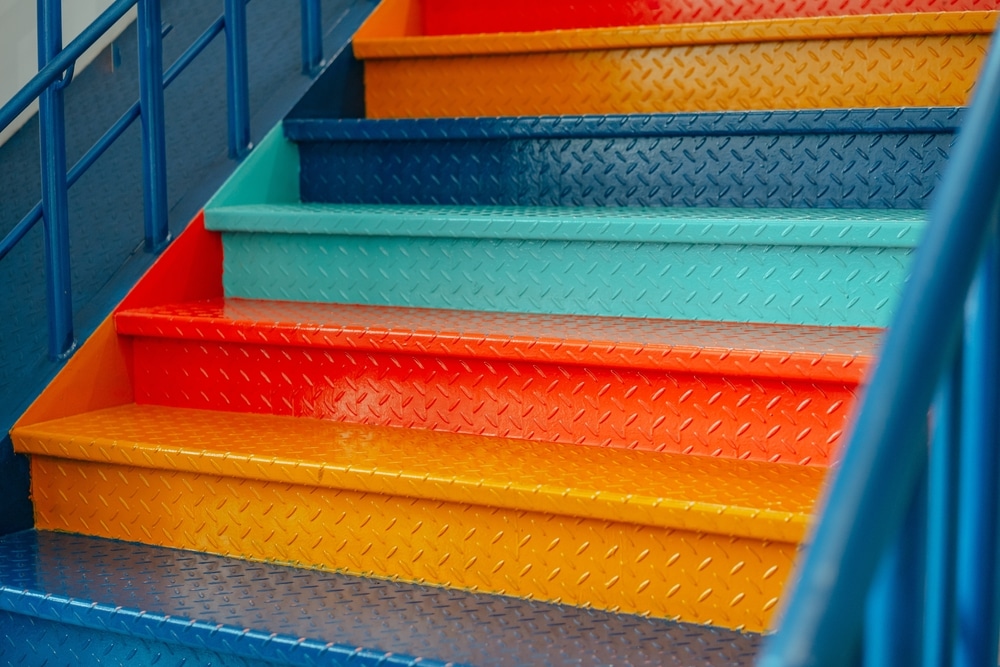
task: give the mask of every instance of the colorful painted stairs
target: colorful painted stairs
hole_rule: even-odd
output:
[[[294,664],[641,664],[749,664],[759,634],[770,627],[828,467],[836,462],[850,414],[901,286],[962,111],[953,107],[551,117],[374,120],[353,117],[340,95],[361,89],[359,63],[343,53],[286,121],[264,139],[191,228],[165,254],[11,433],[16,449],[31,456],[37,532],[0,539],[0,551],[14,566],[0,574],[0,620],[58,657],[66,623],[94,655]],[[987,34],[996,12],[972,10],[961,16],[882,17],[941,29],[959,22]],[[401,2],[385,2],[355,49],[366,55],[365,34],[391,22]],[[957,85],[973,80],[978,39],[969,38]],[[368,104],[385,85],[368,78]],[[413,37],[412,44],[446,44],[446,38]]]

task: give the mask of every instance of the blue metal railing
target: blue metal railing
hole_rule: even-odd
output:
[[[758,664],[768,667],[855,665],[996,665],[998,660],[998,547],[1000,507],[1000,250],[996,233],[1000,216],[1000,46],[996,37],[982,70],[972,104],[930,212],[930,221],[876,369],[863,398],[843,460],[825,492],[824,509],[775,636],[768,639]]]
[[[68,190],[137,119],[141,119],[144,192],[144,234],[146,251],[159,253],[169,242],[167,192],[167,172],[164,115],[164,89],[223,31],[226,36],[228,147],[230,157],[241,160],[251,148],[245,0],[224,0],[224,12],[164,73],[160,0],[115,0],[64,49],[62,43],[62,0],[37,0],[38,72],[0,111],[0,132],[4,129],[35,100],[39,99],[40,151],[42,198],[0,241],[0,261],[5,257],[39,220],[43,220],[50,357],[63,358],[75,348],[70,277]],[[135,5],[137,9],[139,98],[67,172],[63,91],[71,81],[76,60]],[[302,72],[314,75],[322,65],[322,33],[320,0],[300,0],[302,20]]]

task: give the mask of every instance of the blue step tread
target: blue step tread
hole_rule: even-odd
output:
[[[902,109],[750,112],[548,117],[374,120],[351,118],[288,118],[283,125],[286,139],[296,143],[301,160],[300,187],[303,202],[648,207],[694,206],[703,207],[734,206],[810,208],[927,208],[965,112],[961,107]]]
[[[382,665],[588,665],[750,665],[762,639],[756,635],[502,597],[243,561],[198,553],[46,531],[24,531],[0,539],[0,626],[17,632],[15,641],[0,642],[0,662],[30,657],[24,648],[34,639],[48,636],[68,653],[100,647],[107,653],[142,657],[162,644],[175,663],[214,656],[215,664]]]
[[[213,207],[206,210],[206,227],[213,231],[364,236],[383,236],[656,243],[913,248],[919,240],[926,219],[925,211],[909,209],[840,210],[836,209],[669,208],[654,209],[579,207],[432,206],[410,205],[293,203],[289,204],[251,204]]]

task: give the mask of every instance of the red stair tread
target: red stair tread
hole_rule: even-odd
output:
[[[882,329],[793,325],[465,311],[343,304],[224,299],[129,310],[116,314],[117,331],[126,335],[229,342],[412,353],[641,368],[752,375],[779,378],[815,378],[860,383],[873,358]]]
[[[827,466],[836,457],[838,444],[879,331],[863,329],[474,312],[291,302],[222,300],[125,311],[115,316],[119,333],[134,336],[134,401],[141,404],[305,417],[346,422],[599,446]]]
[[[801,541],[826,470],[820,468],[616,449],[569,447],[562,444],[352,424],[266,415],[254,415],[138,405],[126,405],[17,428],[12,435],[17,451],[35,455],[152,469],[173,470],[249,479],[526,510],[781,541]]]

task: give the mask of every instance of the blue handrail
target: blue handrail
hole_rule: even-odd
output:
[[[62,47],[62,0],[38,0],[38,39],[39,71],[0,111],[0,132],[4,129],[37,98],[39,103],[42,198],[0,241],[1,261],[40,220],[44,220],[46,287],[49,326],[49,355],[55,359],[67,357],[75,347],[70,276],[68,190],[137,119],[141,119],[144,186],[144,233],[146,250],[157,254],[169,243],[167,191],[167,175],[163,91],[222,31],[226,34],[228,133],[229,156],[241,160],[251,148],[245,0],[224,0],[224,13],[163,73],[160,0],[115,0],[66,47]],[[63,89],[71,83],[75,61],[131,9],[136,5],[139,61],[139,100],[115,122],[68,172],[66,166]],[[322,32],[319,0],[302,0],[302,71],[314,76],[322,65]]]
[[[1000,216],[1000,49],[996,37],[982,70],[972,103],[930,213],[930,220],[878,363],[862,401],[840,467],[825,490],[822,516],[799,570],[795,589],[780,617],[780,630],[767,642],[757,664],[767,667],[796,667],[853,664],[995,665],[997,660],[998,508],[1000,501],[1000,356],[1000,295],[997,227]],[[926,569],[915,574],[906,570],[926,559]],[[928,448],[928,416],[932,400],[931,441]]]

